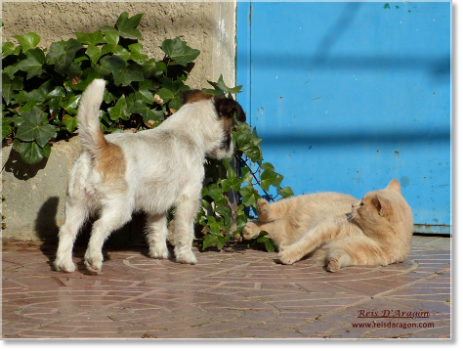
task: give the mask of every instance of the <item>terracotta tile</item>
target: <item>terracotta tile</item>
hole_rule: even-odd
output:
[[[354,266],[332,274],[306,259],[288,267],[277,263],[277,254],[256,250],[215,251],[197,252],[198,264],[194,266],[178,264],[172,260],[155,260],[148,258],[146,248],[120,249],[104,249],[105,259],[102,275],[89,275],[82,264],[85,247],[76,247],[74,259],[80,269],[72,274],[52,271],[50,264],[55,251],[54,246],[47,249],[19,244],[3,246],[3,322],[3,338],[270,338],[326,338],[339,339],[365,337],[370,338],[394,337],[413,338],[446,338],[450,335],[451,307],[450,295],[451,273],[435,274],[448,268],[450,252],[441,241],[433,243],[434,238],[420,238],[407,261],[386,267]],[[397,309],[413,311],[429,311],[435,327],[431,330],[402,330],[383,328],[370,330],[352,327],[360,309],[369,310]]]

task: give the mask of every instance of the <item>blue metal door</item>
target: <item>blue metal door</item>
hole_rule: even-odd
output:
[[[348,193],[360,199],[369,190],[384,188],[394,177],[400,181],[403,193],[413,210],[416,232],[449,234],[451,222],[451,4],[447,2],[400,3],[372,2],[365,3],[299,2],[284,3],[238,2],[237,82],[245,85],[237,100],[245,107],[249,123],[257,128],[265,160],[272,163],[285,177],[282,186],[291,186],[295,194],[328,191]]]

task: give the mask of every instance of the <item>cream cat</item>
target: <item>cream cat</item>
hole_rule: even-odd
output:
[[[293,197],[270,204],[265,199],[259,199],[257,206],[259,221],[249,222],[243,230],[243,237],[248,240],[257,236],[261,230],[266,231],[278,248],[280,261],[285,264],[291,264],[308,255],[324,263],[330,272],[335,272],[341,268],[353,265],[385,265],[404,261],[409,253],[413,226],[413,219],[411,209],[402,195],[399,182],[394,178],[384,190],[368,192],[359,202],[353,196],[336,193],[320,193]]]

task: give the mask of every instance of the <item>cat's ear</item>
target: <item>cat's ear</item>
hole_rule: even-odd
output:
[[[387,190],[395,191],[396,192],[400,194],[402,194],[401,191],[401,187],[399,181],[397,179],[393,179],[389,184],[386,189]]]
[[[391,205],[389,201],[383,197],[379,197],[376,193],[372,199],[372,204],[375,208],[380,216],[387,218],[391,216],[393,212],[392,206]]]

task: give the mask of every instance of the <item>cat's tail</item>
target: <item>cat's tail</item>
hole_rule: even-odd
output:
[[[84,92],[79,104],[77,120],[79,129],[79,134],[82,146],[83,149],[89,152],[92,157],[97,157],[107,144],[103,132],[100,127],[99,116],[99,109],[102,102],[105,88],[105,80],[101,79],[95,79],[87,88]]]

